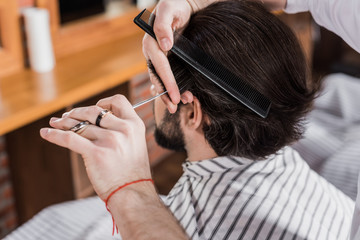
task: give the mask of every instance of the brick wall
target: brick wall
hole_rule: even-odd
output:
[[[147,145],[149,154],[149,158],[152,165],[154,165],[172,153],[171,151],[159,147],[155,141],[154,136],[155,121],[153,116],[152,103],[148,103],[136,109],[136,111],[141,118],[144,122],[147,130],[146,133]],[[150,90],[151,85],[148,74],[142,74],[133,78],[130,82],[131,91],[130,92],[131,102],[136,103],[146,99],[152,96]]]
[[[0,136],[0,239],[12,230],[17,226],[17,222],[15,206],[12,189],[8,164],[9,164],[7,155],[5,151],[5,142],[4,137]]]

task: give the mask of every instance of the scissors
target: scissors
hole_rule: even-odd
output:
[[[148,99],[142,101],[133,105],[133,109],[135,109],[147,103],[152,101],[161,96],[167,93],[169,91],[165,91],[161,93]]]
[[[156,95],[152,97],[135,104],[131,107],[133,107],[133,109],[135,109],[145,104],[150,102],[163,95],[169,92],[167,90],[163,92]],[[186,83],[185,85],[180,87],[184,81],[184,80],[178,82],[179,89],[180,93],[186,86]]]

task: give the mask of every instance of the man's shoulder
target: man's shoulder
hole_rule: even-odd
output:
[[[332,217],[335,211],[341,221],[348,221],[351,211],[342,208],[341,202],[348,202],[344,196],[323,179],[311,170],[294,149],[288,146],[277,153],[264,160],[252,161],[248,163],[242,162],[239,168],[228,169],[224,171],[195,177],[183,176],[168,197],[167,204],[177,219],[186,219],[182,216],[195,215],[198,221],[193,223],[210,221],[215,224],[225,222],[226,226],[234,224],[240,232],[244,225],[249,225],[256,229],[260,226],[269,227],[292,236],[298,234],[305,237],[308,231],[299,231],[300,227],[308,227],[308,222],[321,222],[324,215]],[[328,231],[331,227],[325,224],[324,231]],[[327,205],[331,205],[334,210],[328,211]],[[228,227],[224,227],[221,231],[226,234]],[[260,227],[258,233],[262,237],[262,228]],[[188,222],[184,222],[184,226],[188,226]],[[205,227],[205,231],[213,231]],[[229,159],[225,157],[217,160]]]

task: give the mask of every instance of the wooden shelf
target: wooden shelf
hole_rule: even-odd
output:
[[[44,74],[38,74],[28,69],[8,77],[0,79],[0,136],[68,106],[107,90],[127,81],[135,75],[146,71],[146,62],[142,52],[142,48],[141,43],[143,34],[140,30],[129,36],[122,39],[75,54],[58,60],[55,68],[52,72]]]

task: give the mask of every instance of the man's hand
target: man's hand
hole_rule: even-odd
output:
[[[72,150],[82,155],[85,163],[87,173],[94,188],[99,197],[104,200],[118,187],[135,180],[151,178],[145,138],[145,127],[142,121],[134,111],[131,105],[124,96],[117,95],[99,101],[96,106],[77,108],[67,113],[63,114],[62,118],[51,118],[50,125],[56,129],[43,128],[40,132],[41,136],[48,141]],[[109,201],[107,207],[112,214],[121,233],[122,239],[188,239],[184,231],[169,211],[160,200],[153,184],[146,182],[141,182],[126,187],[112,196]],[[88,121],[92,124],[86,126],[81,132],[76,133],[68,130],[83,121]],[[105,114],[100,123],[100,127],[94,125],[100,113],[103,109],[111,110],[113,114]]]
[[[143,52],[147,60],[150,60],[154,66],[157,73],[163,82],[166,89],[171,99],[165,95],[161,98],[167,106],[169,111],[173,113],[177,110],[177,105],[180,101],[180,93],[176,83],[167,58],[167,52],[172,48],[174,39],[173,38],[173,30],[184,28],[188,22],[192,13],[193,13],[215,1],[216,0],[161,0],[157,5],[154,11],[156,16],[154,24],[154,31],[158,42],[146,33],[143,40]],[[156,91],[159,93],[165,90],[155,77],[154,78],[150,72],[150,78],[155,87]]]
[[[42,137],[48,141],[69,149],[82,155],[90,181],[99,197],[104,200],[114,190],[125,183],[140,179],[146,179],[151,178],[150,168],[148,158],[145,136],[145,127],[142,121],[134,111],[131,105],[125,97],[120,95],[116,95],[99,101],[97,106],[93,106],[81,108],[77,108],[63,115],[62,118],[54,118],[50,121],[50,125],[56,129],[45,128],[40,131]],[[87,120],[94,124],[101,110],[107,109],[113,112],[113,114],[107,114],[100,122],[100,127],[93,125],[88,125],[80,135],[68,130],[79,122]]]

